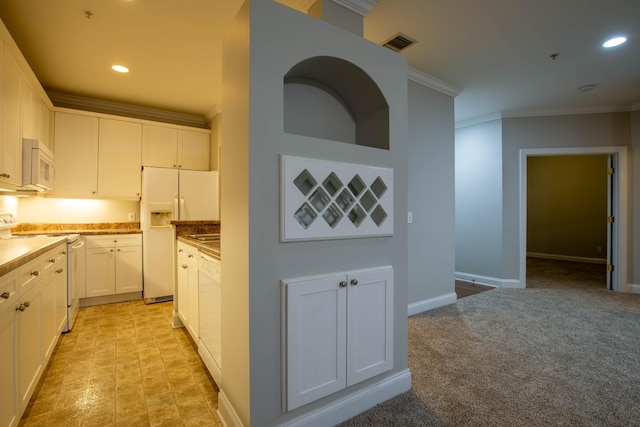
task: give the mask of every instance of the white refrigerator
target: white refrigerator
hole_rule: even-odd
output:
[[[142,171],[142,184],[140,220],[143,238],[143,296],[146,303],[171,300],[173,296],[175,276],[175,227],[171,224],[171,220],[219,220],[218,195],[218,171],[198,171],[151,167],[144,167]]]

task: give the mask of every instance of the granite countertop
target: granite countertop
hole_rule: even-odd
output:
[[[138,234],[142,233],[142,229],[67,229],[63,230],[46,230],[13,232],[12,234],[16,236],[42,236],[43,234],[48,236],[73,234],[88,235],[120,234]]]
[[[50,237],[38,236],[38,237],[15,239],[0,239],[0,276],[8,273],[25,264],[35,258],[60,244],[66,244],[66,237]]]
[[[202,252],[211,256],[219,260],[221,259],[220,248],[220,241],[213,241],[205,242],[201,241],[185,236],[178,236],[177,240],[185,243],[195,247]]]

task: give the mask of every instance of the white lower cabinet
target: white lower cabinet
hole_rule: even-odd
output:
[[[393,269],[389,267],[380,268],[282,282],[284,302],[284,326],[286,365],[286,410],[292,410],[306,404],[392,369],[393,365]]]
[[[86,297],[98,297],[142,291],[142,238],[140,234],[121,234],[117,235],[104,235],[86,236]]]
[[[4,427],[17,425],[20,418],[20,409],[17,378],[17,353],[16,349],[17,341],[17,313],[15,309],[18,298],[18,270],[0,277],[0,376],[1,380],[0,385],[0,426]]]
[[[177,242],[177,293],[177,312],[180,319],[196,343],[199,338],[198,321],[198,251],[196,248],[182,242]]]

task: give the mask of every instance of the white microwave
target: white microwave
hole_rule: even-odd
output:
[[[53,189],[55,174],[55,167],[53,157],[53,153],[43,144],[40,141],[32,139],[23,139],[23,163],[22,178],[23,188],[39,191],[47,191]]]

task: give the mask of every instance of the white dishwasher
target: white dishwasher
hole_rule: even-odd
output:
[[[220,272],[220,260],[200,252],[198,260],[199,282],[198,287],[199,331],[199,338],[200,342],[198,346],[199,353],[204,362],[218,386],[222,385],[221,317],[221,295]]]

